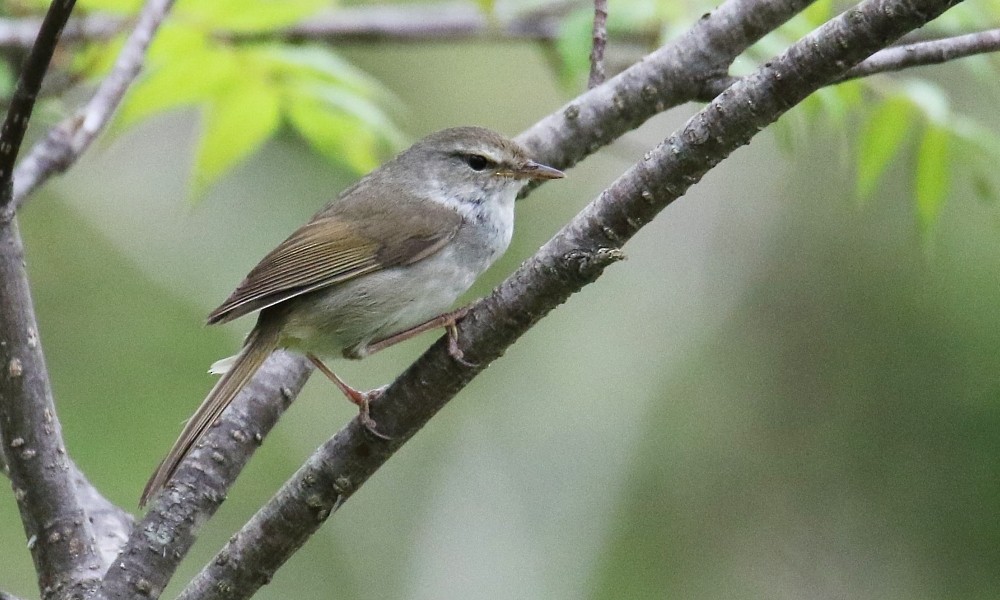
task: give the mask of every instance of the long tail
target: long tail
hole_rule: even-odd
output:
[[[259,322],[248,336],[242,349],[227,372],[221,377],[186,425],[167,455],[161,462],[145,487],[140,498],[139,506],[143,507],[150,498],[160,491],[173,476],[179,465],[252,377],[265,360],[276,348],[281,327]]]

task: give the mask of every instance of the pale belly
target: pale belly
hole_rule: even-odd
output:
[[[493,257],[460,265],[452,258],[452,248],[446,248],[437,254],[410,266],[393,268],[367,275],[289,300],[282,308],[287,314],[280,345],[293,350],[317,354],[322,358],[333,358],[355,353],[361,347],[424,322],[448,310],[460,295],[468,289],[482,270],[488,267]]]

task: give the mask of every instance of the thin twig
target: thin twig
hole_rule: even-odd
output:
[[[845,73],[836,80],[837,83],[881,73],[901,71],[910,68],[941,63],[975,55],[1000,51],[1000,28],[957,36],[894,46],[881,50]],[[698,100],[708,101],[739,81],[740,77],[725,76],[705,81],[701,91],[697,96]]]
[[[103,79],[91,100],[75,114],[53,127],[43,139],[36,144],[15,170],[14,205],[15,210],[22,205],[28,195],[49,178],[68,169],[89,146],[108,122],[132,82],[139,74],[149,45],[154,34],[173,4],[174,0],[149,0],[142,10],[132,31],[125,42],[109,75]]]
[[[590,56],[591,67],[588,80],[588,88],[593,88],[604,82],[605,76],[604,54],[607,42],[607,0],[594,0],[594,14],[592,34],[592,50]]]
[[[1000,28],[986,31],[887,48],[877,53],[847,72],[839,81],[845,81],[885,72],[897,71],[918,66],[938,64],[974,55],[1000,51]]]

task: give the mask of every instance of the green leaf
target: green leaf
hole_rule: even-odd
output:
[[[280,97],[276,90],[258,79],[251,78],[239,81],[207,106],[202,119],[202,134],[196,154],[194,171],[193,192],[195,197],[200,196],[204,190],[228,170],[261,146],[276,130],[280,122]]]
[[[118,125],[124,127],[132,125],[155,114],[185,106],[190,106],[214,100],[226,86],[243,77],[237,55],[229,49],[198,45],[193,45],[184,49],[179,45],[175,45],[178,50],[174,59],[153,67],[148,74],[132,88],[123,103],[118,115]]]
[[[949,144],[952,134],[945,128],[931,123],[924,132],[918,151],[914,185],[917,207],[918,224],[924,232],[929,231],[937,220],[949,189]]]
[[[369,171],[379,165],[379,139],[377,135],[356,118],[342,112],[335,111],[318,99],[306,97],[297,97],[292,100],[286,110],[289,121],[299,134],[317,151],[332,161],[346,166],[359,173]]]
[[[397,146],[402,144],[402,135],[386,114],[375,104],[363,96],[357,94],[349,89],[339,87],[329,84],[306,84],[290,89],[289,93],[306,98],[310,98],[323,102],[329,110],[340,112],[357,120],[373,132]]]
[[[876,184],[893,158],[901,148],[904,140],[913,123],[913,107],[905,98],[895,97],[887,100],[871,112],[862,127],[858,152],[856,191],[859,199],[866,199],[873,193]]]

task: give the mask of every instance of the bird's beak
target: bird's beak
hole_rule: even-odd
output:
[[[564,178],[565,174],[561,171],[551,167],[529,160],[514,172],[515,177],[534,180],[543,180]]]

